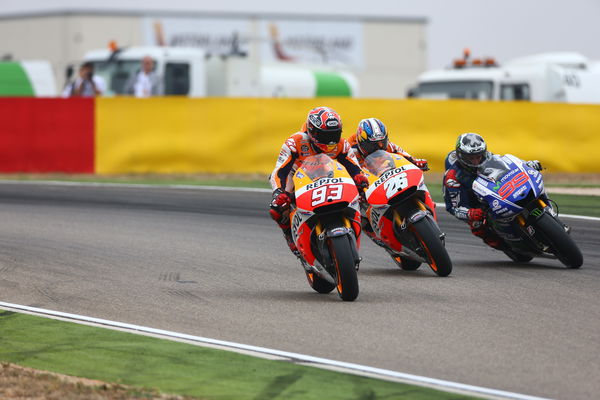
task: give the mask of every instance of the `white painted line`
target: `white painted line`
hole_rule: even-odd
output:
[[[208,190],[233,191],[250,192],[271,193],[272,189],[258,188],[235,187],[217,186],[185,185],[137,184],[116,183],[94,182],[57,181],[42,181],[34,180],[28,181],[6,180],[0,180],[0,184],[6,184],[27,185],[25,184],[40,185],[67,186],[76,187],[96,187],[119,188],[141,188],[164,189]],[[595,217],[566,214],[560,213],[560,217],[600,222],[600,217]],[[434,203],[439,207],[445,208],[445,203]]]
[[[271,193],[272,189],[258,188],[237,187],[215,186],[191,185],[151,184],[112,183],[104,182],[88,182],[66,181],[54,181],[50,180],[46,181],[42,180],[21,181],[11,180],[0,180],[0,184],[33,185],[48,185],[59,186],[82,187],[96,187],[119,188],[142,188],[165,189],[180,189],[203,190],[241,191],[246,192],[258,192]]]
[[[133,333],[141,333],[157,335],[167,338],[172,338],[188,340],[196,343],[214,345],[233,350],[243,350],[266,355],[281,357],[297,363],[306,364],[322,368],[340,370],[344,372],[370,376],[388,380],[395,379],[416,385],[432,387],[440,390],[464,393],[482,396],[491,399],[538,400],[549,400],[549,399],[470,385],[382,369],[306,355],[231,342],[196,336],[113,321],[27,306],[10,303],[0,302],[0,308],[22,311],[40,315],[63,318],[76,322],[92,323],[112,328],[124,329]]]
[[[566,214],[560,213],[559,216],[561,218],[567,218],[584,220],[595,221],[600,221],[600,217],[582,216],[578,215]],[[446,205],[444,204],[446,203],[435,203],[437,207],[441,207],[445,210]]]

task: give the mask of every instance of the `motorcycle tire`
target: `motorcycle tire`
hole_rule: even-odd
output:
[[[357,297],[359,293],[358,279],[353,254],[351,241],[347,235],[329,238],[329,247],[331,258],[334,264],[338,293],[341,299],[345,301],[354,301]]]
[[[543,214],[535,223],[538,232],[545,240],[546,244],[550,245],[551,250],[562,263],[569,268],[579,268],[583,263],[583,258],[582,253],[569,234],[567,234],[561,224],[549,214]]]
[[[501,250],[513,261],[519,263],[525,263],[530,261],[534,258],[531,256],[526,254],[522,254],[514,251],[512,249],[509,249],[505,250]]]
[[[400,265],[399,265],[402,270],[411,271],[417,270],[421,265],[422,263],[419,261],[411,259],[407,257],[401,257],[401,261]]]
[[[438,235],[438,230],[433,226],[434,222],[428,218],[424,218],[412,224],[415,233],[425,252],[431,268],[438,276],[443,277],[448,276],[452,270],[452,263],[445,247]]]
[[[305,271],[307,278],[308,282],[312,289],[319,293],[324,294],[328,294],[336,288],[336,285],[329,282],[312,272]]]

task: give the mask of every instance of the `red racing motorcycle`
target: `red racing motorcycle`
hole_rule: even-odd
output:
[[[403,157],[379,149],[365,158],[365,171],[370,184],[365,193],[366,205],[365,216],[370,223],[376,238],[394,258],[400,267],[406,270],[415,270],[423,263],[427,263],[438,276],[448,276],[452,270],[452,263],[445,248],[444,235],[437,225],[434,206],[424,182],[423,172]]]
[[[295,188],[295,201],[290,211],[292,237],[300,252],[300,260],[304,268],[310,286],[319,293],[330,293],[335,287],[343,301],[354,301],[359,293],[357,273],[360,259],[358,251],[361,231],[359,194],[354,182],[343,166],[323,153],[306,158],[293,176]]]

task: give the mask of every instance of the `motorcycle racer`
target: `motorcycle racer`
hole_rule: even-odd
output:
[[[282,146],[274,169],[269,178],[273,191],[269,213],[282,230],[289,247],[296,256],[301,256],[292,238],[289,214],[289,209],[292,202],[290,195],[294,190],[292,177],[298,168],[307,157],[323,153],[336,160],[345,167],[359,189],[368,187],[368,180],[362,171],[354,157],[349,154],[350,146],[346,140],[341,138],[342,128],[342,122],[340,116],[332,109],[328,107],[318,107],[309,111],[307,118],[300,131],[291,135]]]
[[[447,211],[457,218],[469,224],[472,234],[482,239],[488,246],[505,252],[509,257],[513,258],[498,234],[494,232],[485,220],[485,211],[481,208],[481,204],[472,189],[472,185],[477,176],[477,168],[484,162],[494,155],[487,150],[486,142],[481,135],[474,133],[463,133],[458,137],[455,148],[446,156],[445,165],[446,170],[443,177],[443,193]],[[535,160],[525,162],[529,166],[539,172],[542,168],[541,163]]]
[[[352,148],[352,153],[358,161],[361,168],[365,168],[365,158],[377,150],[384,150],[388,152],[400,155],[423,171],[429,170],[427,159],[416,159],[399,146],[389,141],[388,131],[382,121],[376,118],[368,118],[360,121],[356,132],[347,139]],[[370,223],[366,217],[363,209],[363,216],[362,220],[363,230],[372,241],[379,246],[384,248],[391,256],[397,264],[401,263],[400,257],[388,248],[384,243],[377,239]],[[427,205],[434,212],[435,208],[435,204],[428,193],[425,200]]]
[[[425,171],[429,170],[427,159],[416,159],[407,152],[397,145],[389,141],[387,130],[384,124],[378,118],[368,118],[360,121],[356,132],[350,136],[347,140],[352,148],[353,154],[358,160],[360,165],[363,166],[365,157],[377,150],[384,150],[388,152],[398,154],[402,156],[422,170]]]

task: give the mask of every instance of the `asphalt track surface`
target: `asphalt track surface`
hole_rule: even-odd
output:
[[[43,308],[293,352],[530,395],[564,399],[600,398],[600,221],[565,219],[584,255],[584,266],[577,270],[566,269],[557,260],[541,259],[518,265],[469,234],[467,227],[440,210],[439,225],[447,235],[447,246],[455,268],[449,278],[436,277],[427,266],[411,273],[396,268],[385,253],[364,238],[361,249],[363,260],[359,273],[360,295],[354,303],[342,302],[335,292],[322,296],[309,288],[300,265],[290,253],[278,229],[266,214],[269,193],[198,189],[88,187],[0,183],[0,301]]]

